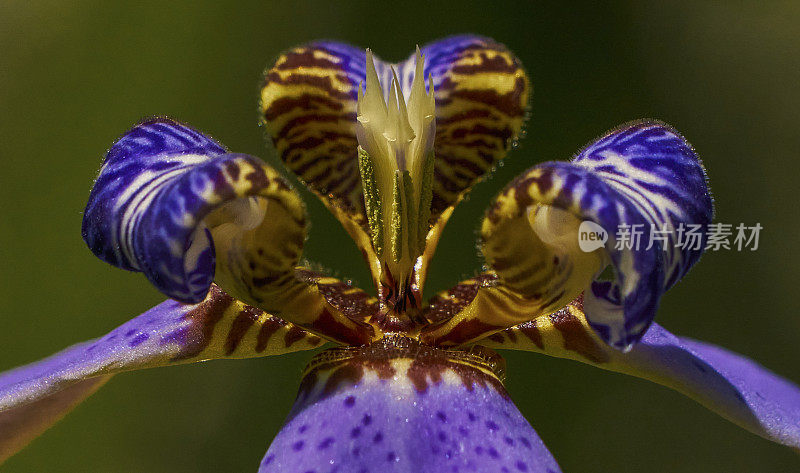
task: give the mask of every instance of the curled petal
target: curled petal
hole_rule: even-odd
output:
[[[514,349],[538,352],[557,357],[577,360],[608,370],[632,375],[664,385],[684,394],[725,418],[752,432],[775,442],[800,450],[800,388],[747,358],[711,344],[673,335],[658,324],[652,324],[640,341],[627,353],[610,349],[590,327],[579,299],[557,312],[494,334],[478,343],[495,348]]]
[[[500,285],[511,290],[526,301],[529,308],[544,314],[555,311],[586,289],[585,306],[587,319],[603,340],[621,350],[629,349],[644,333],[654,317],[661,295],[681,278],[699,258],[705,246],[705,227],[711,222],[713,207],[703,167],[690,145],[671,128],[653,121],[643,121],[622,126],[587,146],[570,163],[550,162],[535,166],[514,180],[498,197],[488,212],[481,229],[482,249],[488,264],[498,276]],[[686,228],[701,229],[697,239],[689,245],[677,241]],[[588,231],[597,235],[596,246],[584,246],[578,237]],[[614,272],[610,279],[601,278],[601,272],[609,262]]]
[[[255,157],[227,152],[216,142],[187,126],[168,119],[156,119],[136,126],[116,142],[109,152],[91,194],[84,218],[83,233],[88,246],[102,259],[121,268],[142,271],[157,288],[172,298],[189,303],[203,300],[213,280],[235,298],[303,326],[332,340],[361,344],[370,338],[371,328],[353,321],[330,305],[314,283],[303,279],[296,272],[306,233],[305,209],[299,197],[276,171]]]
[[[273,441],[260,466],[260,473],[281,472],[332,471],[440,472],[451,471],[496,472],[507,471],[549,473],[561,472],[558,465],[537,434],[509,398],[498,378],[483,365],[485,359],[475,359],[469,354],[458,354],[411,345],[384,350],[350,349],[344,360],[341,353],[323,352],[307,371],[296,402],[286,424]]]
[[[244,358],[274,355],[315,348],[321,345],[323,340],[290,323],[235,300],[213,285],[208,297],[200,304],[184,304],[169,300],[151,309],[100,338],[73,346],[43,360],[0,374],[0,445],[0,460],[9,456],[47,428],[96,389],[112,375],[124,371],[222,358]]]
[[[155,119],[136,126],[116,142],[109,151],[91,194],[84,217],[83,236],[91,250],[104,261],[124,269],[142,271],[162,293],[183,302],[197,302],[203,299],[216,275],[230,292],[243,299],[258,303],[260,288],[272,280],[291,273],[300,256],[305,233],[305,213],[302,202],[279,175],[259,159],[248,155],[228,153],[222,146],[190,127],[168,119]]]
[[[456,203],[505,156],[520,134],[526,117],[531,90],[530,81],[518,58],[503,45],[488,38],[469,35],[460,35],[434,42],[422,47],[421,51],[426,59],[424,74],[431,77],[436,99],[436,134],[434,147],[435,163],[432,210],[432,215],[437,216]],[[413,76],[403,81],[410,86]],[[413,56],[403,64],[412,64]],[[413,70],[407,65],[406,70]]]

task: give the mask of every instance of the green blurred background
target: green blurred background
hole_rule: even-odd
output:
[[[261,72],[282,49],[316,38],[333,38],[372,48],[385,59],[403,59],[415,46],[452,33],[473,32],[495,37],[517,53],[534,79],[532,114],[522,146],[455,212],[433,264],[427,294],[444,288],[480,267],[472,236],[489,198],[514,176],[538,161],[566,158],[592,138],[623,121],[651,116],[671,123],[693,143],[708,167],[720,222],[764,225],[758,252],[711,252],[664,300],[657,320],[677,333],[715,342],[750,356],[795,381],[800,381],[796,284],[800,271],[797,189],[800,105],[800,4],[760,2],[577,3],[401,2],[385,6],[374,2],[300,2],[138,1],[127,4],[98,1],[47,2],[7,0],[0,3],[0,198],[0,275],[0,371],[39,358],[73,343],[100,335],[163,299],[140,275],[119,271],[95,259],[80,239],[81,213],[104,152],[118,135],[147,114],[169,114],[212,134],[234,150],[277,160],[265,147],[257,124],[256,95]],[[2,471],[204,472],[253,471],[291,406],[309,352],[270,359],[215,362],[122,375],[4,466]],[[571,362],[510,352],[508,390],[567,472],[763,472],[800,470],[800,456],[740,429],[681,396],[656,385]],[[305,193],[313,225],[305,256],[365,284],[369,278],[354,245],[317,200]]]

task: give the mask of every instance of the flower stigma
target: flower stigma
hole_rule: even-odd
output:
[[[366,51],[366,82],[359,85],[357,108],[357,137],[359,145],[359,168],[365,196],[366,209],[373,246],[381,263],[381,299],[388,309],[398,315],[411,310],[408,316],[414,318],[414,310],[420,306],[418,287],[415,291],[413,274],[416,262],[424,252],[430,225],[433,174],[434,170],[435,104],[432,79],[429,75],[427,91],[424,76],[424,57],[417,47],[413,81],[408,90],[404,90],[402,83],[409,83],[399,79],[395,68],[391,67],[391,81],[387,91],[383,91],[371,50]]]

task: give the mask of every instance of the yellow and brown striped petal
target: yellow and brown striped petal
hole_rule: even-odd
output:
[[[380,272],[370,238],[358,165],[356,115],[359,84],[366,81],[366,56],[364,50],[333,42],[316,42],[286,51],[266,73],[260,100],[262,121],[282,161],[315,192],[343,224],[367,258],[375,276]],[[439,219],[446,220],[453,205],[505,155],[521,131],[526,114],[530,90],[529,80],[517,58],[502,45],[490,39],[476,36],[455,36],[419,48],[425,57],[424,71],[435,94],[435,163],[430,220],[433,229],[442,230],[434,224]],[[403,95],[409,96],[415,73],[416,54],[412,54],[405,62],[390,64],[375,58],[375,69],[385,94],[392,90],[390,82],[395,69]]]

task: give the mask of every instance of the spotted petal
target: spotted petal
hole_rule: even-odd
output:
[[[497,333],[478,343],[495,348],[525,350],[581,361],[604,369],[632,375],[664,385],[684,394],[725,418],[750,431],[775,442],[800,450],[800,388],[747,358],[711,344],[676,336],[657,324],[652,324],[640,341],[627,353],[610,349],[591,328],[579,298],[557,312]]]
[[[366,61],[364,49],[334,42],[316,42],[285,52],[266,73],[261,95],[261,110],[264,124],[283,162],[309,186],[337,216],[365,251],[371,251],[371,244],[365,229],[367,224],[357,158],[356,109],[358,85],[366,82]],[[446,210],[456,204],[470,187],[483,176],[503,157],[520,132],[525,116],[530,90],[529,81],[517,58],[502,45],[488,38],[467,35],[448,38],[422,47],[421,52],[426,56],[424,74],[432,80],[436,103],[435,168],[431,222],[450,215]],[[415,53],[405,61],[393,65],[375,58],[376,70],[385,95],[391,91],[392,66],[396,70],[405,96],[409,96],[415,69]]]
[[[169,119],[156,119],[139,124],[120,138],[109,151],[91,194],[84,217],[83,236],[91,250],[104,261],[124,269],[140,271],[161,291],[170,297],[188,303],[201,301],[214,280],[234,297],[316,331],[331,339],[357,343],[368,339],[370,331],[329,306],[314,284],[297,277],[295,269],[301,253],[306,231],[305,209],[299,197],[276,171],[255,157],[227,152],[223,146],[192,128]]]
[[[487,213],[481,229],[482,251],[498,280],[492,287],[479,291],[472,305],[482,304],[497,310],[471,310],[448,324],[477,317],[493,328],[514,325],[557,310],[586,289],[585,306],[588,321],[603,340],[624,351],[641,338],[655,315],[661,295],[684,276],[701,255],[706,241],[705,228],[711,222],[713,207],[703,168],[690,145],[671,128],[653,121],[643,121],[623,126],[602,137],[582,150],[572,162],[550,162],[535,166],[514,180],[498,197]],[[583,248],[578,235],[588,229],[607,234],[607,242]],[[691,244],[679,244],[680,229],[696,227],[703,230]],[[614,271],[610,280],[603,279],[601,272],[609,263]],[[635,240],[637,232],[643,234],[638,245]]]
[[[259,473],[316,471],[355,472],[516,472],[557,473],[560,469],[540,438],[512,402],[499,380],[469,359],[449,360],[441,356],[443,351],[413,346],[413,357],[398,348],[370,353],[370,349],[352,350],[353,357],[342,359],[327,352],[318,355],[320,362],[306,373],[298,398],[286,424],[274,439],[260,465]]]
[[[113,374],[124,371],[222,358],[245,358],[274,355],[315,348],[322,344],[322,339],[265,312],[235,300],[213,285],[206,299],[198,304],[186,304],[168,300],[113,330],[103,337],[73,346],[46,359],[0,374],[0,461],[11,455],[90,394]]]

